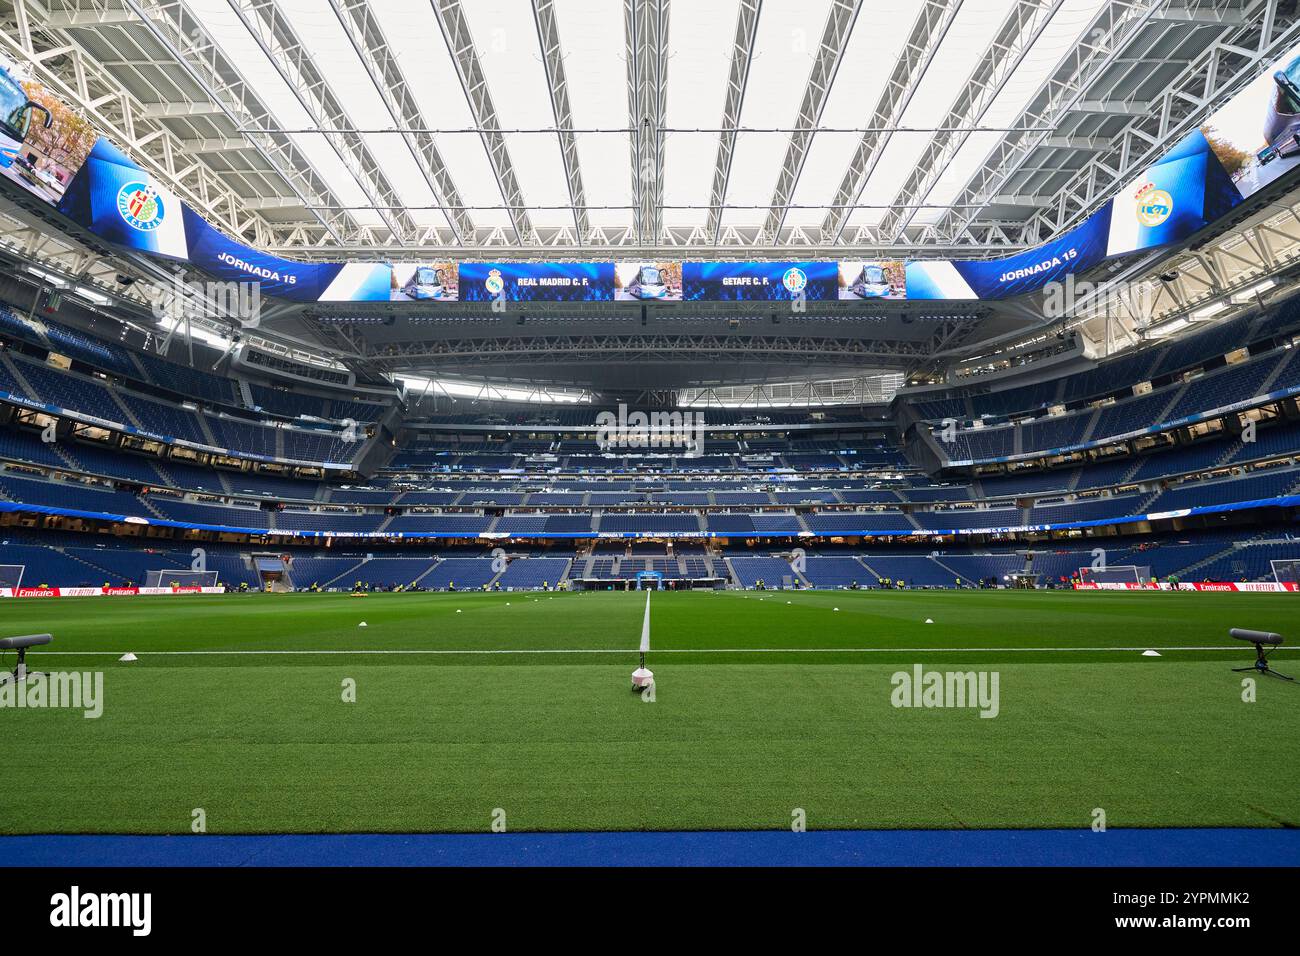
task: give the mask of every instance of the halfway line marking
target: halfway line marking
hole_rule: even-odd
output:
[[[650,629],[650,603],[651,591],[647,589],[646,605],[640,644],[639,652],[643,655],[649,651]]]
[[[636,653],[625,649],[419,649],[225,650],[167,650],[134,652],[140,655],[161,656],[301,656],[324,655],[518,655],[625,654]],[[868,654],[873,653],[1057,653],[1077,652],[1114,653],[1140,652],[1153,647],[1149,646],[1131,647],[958,647],[915,648],[899,647],[842,648],[659,648],[657,654],[826,653]],[[1227,646],[1177,646],[1155,648],[1164,651],[1219,652],[1231,651],[1240,652],[1242,648]],[[43,651],[41,656],[120,656],[126,651]],[[1277,647],[1277,651],[1297,651],[1300,647]]]

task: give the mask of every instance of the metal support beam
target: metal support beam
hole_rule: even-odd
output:
[[[68,32],[46,26],[47,9],[29,4],[28,0],[13,0],[6,9],[0,4],[0,49],[127,151],[140,165],[228,233],[264,241],[269,238],[265,222],[241,209],[240,197],[205,164],[192,162],[177,136],[160,121],[139,116],[144,104],[130,94],[116,75],[77,46]]]
[[[1109,148],[1096,154],[1056,192],[1053,200],[1026,223],[1025,240],[1036,244],[1077,225],[1109,197],[1204,119],[1209,110],[1258,76],[1261,66],[1273,60],[1300,37],[1300,20],[1293,4],[1286,15],[1280,12],[1279,0],[1245,0],[1245,25],[1240,27],[1199,27],[1217,36],[1166,88],[1147,114],[1133,117],[1111,140]],[[1239,0],[1204,0],[1215,8],[1230,10],[1240,6]]]
[[[796,132],[791,134],[763,231],[772,244],[776,244],[809,151],[855,23],[862,5],[862,0],[833,0],[795,122]]]
[[[719,125],[720,135],[710,196],[709,211],[705,232],[717,244],[721,230],[722,212],[726,199],[739,124],[762,4],[762,0],[740,0],[722,119]]]
[[[221,107],[214,103],[193,102],[195,103],[169,103],[147,104],[141,107],[138,114],[142,119],[156,119],[177,118],[202,115],[220,115],[222,111]]]
[[[666,123],[666,75],[669,56],[668,46],[669,0],[623,0],[628,73],[629,122],[634,131],[631,135],[633,194],[635,204],[633,230],[639,244],[652,245],[658,243],[662,227],[661,207],[662,203],[664,138],[662,128]]]
[[[419,227],[402,208],[402,199],[385,174],[382,165],[361,136],[356,133],[351,121],[330,85],[316,64],[310,51],[301,41],[290,19],[278,6],[277,0],[228,0],[230,7],[304,109],[326,134],[325,138],[362,190],[390,208],[379,210],[379,215],[390,232],[392,241],[404,246],[414,239]]]
[[[893,129],[899,126],[917,88],[924,77],[962,4],[962,0],[926,0],[918,14],[891,76],[879,98],[870,124],[876,131],[865,133],[852,158],[832,201],[834,206],[825,216],[821,229],[823,241],[838,243],[852,211],[851,206],[856,206],[891,138]]]
[[[534,231],[526,209],[526,201],[517,180],[505,137],[502,133],[489,86],[474,45],[473,37],[459,0],[431,0],[432,7],[473,115],[505,205],[510,208],[509,213],[516,240],[522,242],[530,241]]]
[[[558,144],[563,164],[574,222],[576,244],[583,245],[588,233],[588,217],[568,91],[567,75],[562,47],[555,15],[554,0],[532,0],[532,8],[547,79]]]
[[[326,233],[337,243],[362,242],[370,239],[347,213],[322,211],[320,205],[338,203],[339,199],[315,170],[290,137],[282,131],[271,111],[221,49],[201,21],[195,18],[183,0],[124,0],[154,41],[162,46],[189,78],[214,103],[219,104],[234,127],[260,131],[245,133],[246,141],[282,179],[302,205],[309,208]]]
[[[408,85],[404,72],[380,25],[370,0],[329,0],[334,13],[367,72],[373,85],[416,163],[435,201],[439,206],[457,244],[471,241],[476,233],[470,216],[461,208],[465,205],[437,146],[434,136],[428,132],[423,108]]]
[[[977,125],[1000,94],[1030,49],[1062,5],[1065,0],[1016,0],[1003,24],[957,96],[945,120],[941,125],[958,129]],[[915,215],[914,205],[924,201],[951,161],[968,139],[970,134],[949,132],[934,135],[917,159],[914,168],[892,203],[895,208],[885,213],[878,228],[879,234],[886,241],[894,241],[902,234]]]
[[[1076,44],[1026,107],[1026,118],[1033,129],[1044,130],[1063,126],[1091,86],[1105,76],[1135,48],[1139,53],[1148,42],[1146,29],[1163,5],[1162,0],[1110,0],[1081,34]],[[1006,135],[971,176],[965,188],[955,197],[952,210],[944,214],[935,225],[936,234],[947,237],[965,229],[980,216],[980,206],[990,201],[1016,174],[1021,173],[1038,149],[1064,149],[1094,153],[1110,150],[1111,138],[1052,134],[1040,131]]]

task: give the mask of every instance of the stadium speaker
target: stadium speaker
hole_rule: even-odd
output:
[[[1289,681],[1295,680],[1271,669],[1267,658],[1268,652],[1263,649],[1269,647],[1275,650],[1283,644],[1283,637],[1277,633],[1234,628],[1229,631],[1230,636],[1236,639],[1254,644],[1257,656],[1255,662],[1247,667],[1233,668],[1233,672],[1247,672],[1251,671]]]

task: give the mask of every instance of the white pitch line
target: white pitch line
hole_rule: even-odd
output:
[[[1071,652],[1122,653],[1140,652],[1152,648],[1148,646],[1130,647],[931,647],[923,648],[889,647],[855,648],[659,648],[656,654],[745,654],[768,653],[802,654],[943,653],[1067,653]],[[632,652],[624,649],[458,649],[252,650],[182,650],[138,651],[139,656],[305,656],[350,655],[551,655],[604,654],[624,655]],[[43,651],[40,656],[120,656],[126,651]],[[1236,647],[1203,646],[1158,647],[1162,651],[1212,652],[1241,651]],[[1300,647],[1278,647],[1277,651],[1298,651]]]
[[[639,651],[642,655],[649,651],[650,630],[650,602],[651,592],[647,588],[647,593],[645,611]]]

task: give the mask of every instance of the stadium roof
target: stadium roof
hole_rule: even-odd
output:
[[[0,6],[0,50],[21,63],[227,235],[290,258],[387,260],[885,258],[994,256],[1037,245],[1082,221],[1300,36],[1295,0],[472,0],[16,0]],[[842,303],[786,317],[740,302],[657,305],[525,303],[501,317],[469,303],[425,308],[417,304],[272,303],[243,342],[349,368],[366,380],[395,375],[550,390],[706,390],[719,401],[746,400],[752,385],[788,387],[814,401],[888,397],[901,378],[1001,360],[1078,329],[1092,357],[1209,321],[1289,265],[1300,236],[1300,205],[1293,199],[1244,209],[1226,235],[1110,261],[1096,278],[1151,287],[1144,306],[1133,314],[1094,309],[1053,325],[1034,301]],[[0,208],[0,247],[37,277],[55,274],[115,312],[153,325],[146,297],[116,276],[168,281],[163,265],[51,232],[42,212]],[[192,330],[238,338],[218,321],[199,320]]]
[[[116,138],[155,155],[166,144],[181,192],[222,227],[260,247],[292,255],[535,256],[554,258],[659,251],[676,258],[712,251],[734,254],[982,254],[1034,244],[1083,217],[1123,176],[1127,133],[1141,132],[1143,152],[1157,153],[1203,104],[1161,101],[1203,53],[1218,43],[1245,43],[1275,8],[1264,0],[670,0],[85,0],[16,0],[19,47],[81,52],[85,100]]]

